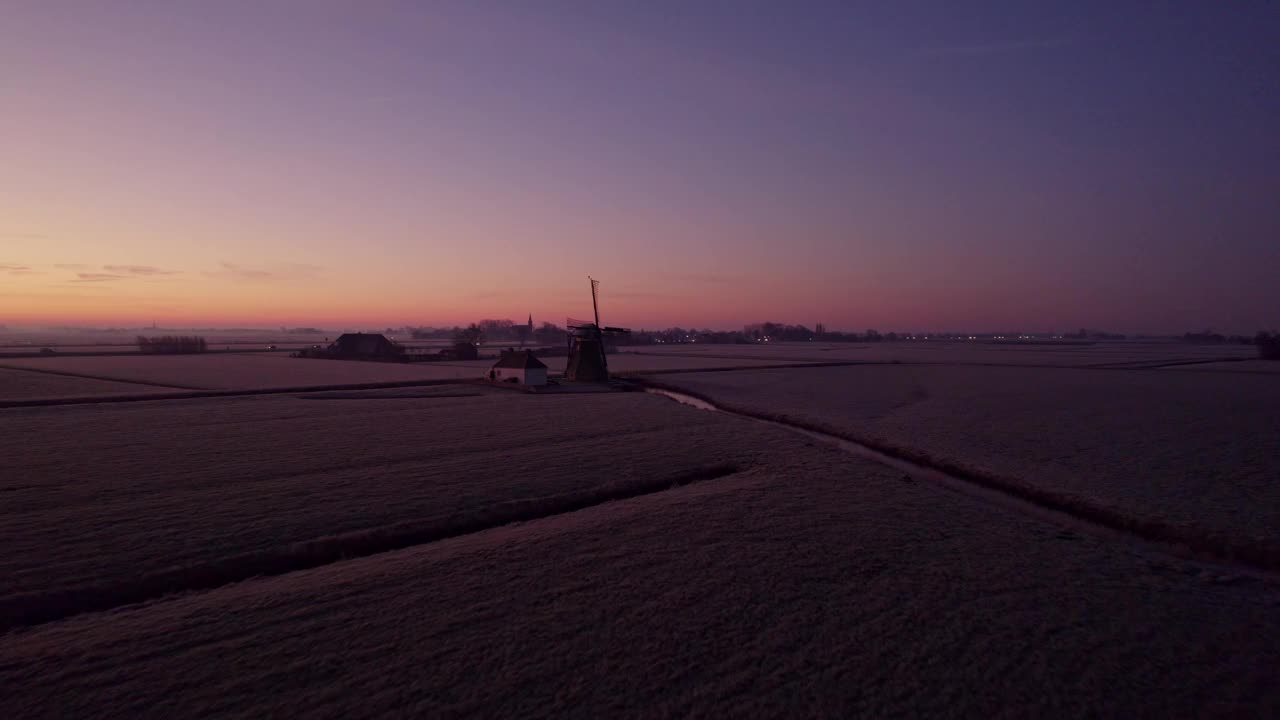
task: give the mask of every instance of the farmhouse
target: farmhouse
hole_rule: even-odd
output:
[[[381,334],[369,333],[347,333],[342,335],[328,347],[328,352],[331,357],[358,359],[398,359],[402,354],[401,348]]]
[[[547,366],[535,357],[532,351],[524,350],[519,351],[509,350],[503,352],[499,360],[494,364],[489,372],[489,379],[496,382],[511,382],[525,385],[538,386],[547,385]]]

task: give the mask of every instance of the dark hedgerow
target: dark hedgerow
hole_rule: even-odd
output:
[[[149,338],[139,335],[136,339],[140,354],[190,354],[207,352],[207,343],[205,338],[196,336],[162,336]]]
[[[1259,332],[1255,338],[1255,342],[1260,357],[1264,359],[1275,360],[1280,360],[1280,333]]]

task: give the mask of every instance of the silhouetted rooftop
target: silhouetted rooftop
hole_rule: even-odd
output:
[[[535,357],[532,351],[522,350],[524,351],[514,351],[504,352],[500,358],[493,367],[498,368],[507,368],[528,369],[547,368],[547,366]]]
[[[340,355],[353,355],[370,356],[393,355],[397,353],[397,347],[382,334],[370,333],[347,333],[342,335],[331,345],[331,349]]]

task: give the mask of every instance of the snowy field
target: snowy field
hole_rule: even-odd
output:
[[[293,358],[283,353],[221,353],[202,355],[0,358],[0,369],[42,371],[47,377],[37,385],[34,379],[22,384],[15,374],[8,382],[0,376],[0,400],[78,396],[77,387],[93,388],[88,381],[110,381],[153,384],[173,389],[204,390],[249,390],[414,381],[444,381],[482,378],[495,360],[455,362],[387,363]],[[609,356],[611,371],[622,373],[761,366],[773,363],[766,359],[728,359],[687,356],[640,355],[621,353]],[[567,360],[564,356],[544,359],[552,374],[562,373]],[[88,390],[82,395],[101,394],[107,390]],[[68,378],[59,385],[58,374]],[[134,385],[142,393],[147,387]],[[782,361],[802,365],[803,361]],[[119,386],[127,393],[130,386]]]
[[[703,357],[695,355],[675,355],[671,356],[633,352],[628,349],[608,356],[609,369],[612,373],[625,374],[641,372],[693,370],[720,368],[742,368],[773,365],[776,361],[766,358],[737,358]],[[562,373],[567,362],[566,357],[551,357],[543,360],[548,366],[552,373]],[[781,364],[806,364],[811,361],[799,360],[781,360]]]
[[[1200,363],[1164,368],[1170,370],[1186,370],[1274,374],[1280,374],[1280,362],[1272,360],[1249,359],[1240,361]]]
[[[0,635],[0,713],[7,717],[206,717],[284,715],[329,718],[378,715],[548,717],[761,716],[1112,717],[1273,716],[1280,711],[1274,668],[1280,665],[1280,592],[1274,582],[1166,556],[1157,550],[1060,526],[922,484],[782,431],[739,421],[729,450],[745,454],[757,442],[768,450],[744,460],[742,472],[716,480],[385,554],[71,618]],[[633,452],[667,455],[673,432],[652,443],[632,439]],[[720,422],[714,415],[672,405],[679,424]],[[319,501],[317,492],[296,494],[292,516]],[[646,398],[628,395],[638,414],[663,413]],[[116,533],[144,532],[150,521],[137,514]],[[276,445],[285,452],[307,436],[287,432]],[[702,437],[707,453],[726,438],[718,433]]]
[[[638,393],[534,395],[458,384],[398,389],[0,409],[0,717],[158,716],[687,716],[1274,716],[1279,713],[1280,579],[1227,563],[1191,559],[1185,551],[905,475],[783,428]],[[864,349],[745,348],[751,356],[727,357],[687,346],[671,353],[612,355],[612,368],[663,371],[654,378],[762,414],[789,417],[988,474],[1059,491],[1134,514],[1266,543],[1279,540],[1280,386],[1270,374],[1204,368],[1112,369],[969,364],[967,350],[933,350],[927,363],[752,369],[750,364],[848,360]],[[440,371],[475,377],[488,363],[397,365],[232,354],[219,356],[30,359],[74,376],[0,369],[0,393],[115,393],[110,376],[182,387],[244,388],[387,382],[399,372]],[[1122,354],[1053,365],[1162,364],[1166,359]],[[124,384],[130,395],[166,388]]]
[[[0,367],[0,401],[121,395],[130,395],[163,392],[167,389],[150,386],[72,376],[59,375]]]
[[[291,358],[283,354],[249,353],[157,356],[125,356],[0,359],[0,367],[34,369],[129,382],[155,383],[175,388],[205,390],[237,390],[394,382],[422,380],[445,380],[475,377],[476,373],[465,368],[429,363],[384,363]]]
[[[1159,520],[1247,539],[1256,537],[1280,544],[1280,441],[1280,384],[1271,376],[1233,373],[997,367],[876,365],[864,366],[663,375],[661,380],[731,406],[817,424],[878,445],[907,450],[935,460],[1088,500],[1144,519]]]
[[[1027,344],[975,342],[925,341],[920,340],[865,344],[820,342],[734,345],[697,344],[645,346],[633,349],[639,352],[687,357],[717,357],[723,359],[751,358],[780,363],[801,360],[818,362],[921,363],[1073,366],[1137,366],[1256,357],[1256,351],[1252,346],[1236,345],[1203,346],[1171,342],[1110,341],[1091,343]]]
[[[176,566],[205,566],[314,540],[406,524],[463,527],[497,508],[556,506],[603,487],[625,488],[754,457],[769,450],[752,423],[707,413],[693,413],[664,398],[640,393],[537,396],[457,385],[420,390],[412,398],[358,399],[274,396],[0,410],[0,549],[1,603],[14,597],[123,583]],[[734,440],[739,437],[754,438],[741,448]]]

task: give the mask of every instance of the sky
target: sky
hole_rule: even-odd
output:
[[[0,324],[331,326],[449,325],[489,317],[560,321],[590,313],[589,274],[601,280],[602,321],[634,327],[731,327],[767,320],[854,330],[1058,331],[1083,327],[1123,332],[1252,331],[1280,326],[1280,6],[1268,0],[1221,2],[827,2],[554,0],[433,2],[0,0]]]

